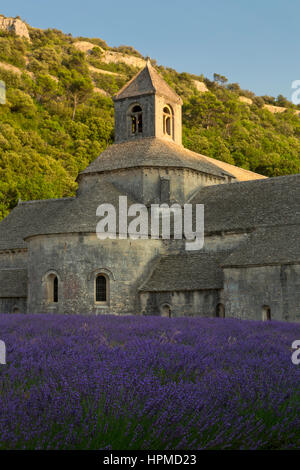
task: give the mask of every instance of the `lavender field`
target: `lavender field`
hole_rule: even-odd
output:
[[[291,363],[291,343],[300,337],[300,325],[271,322],[251,322],[228,319],[207,319],[144,317],[24,315],[1,315],[0,320],[0,339],[7,343],[7,365],[0,365],[0,449],[7,449],[222,449],[300,449],[300,367]]]

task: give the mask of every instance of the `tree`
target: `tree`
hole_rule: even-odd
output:
[[[186,121],[190,127],[196,126],[200,126],[206,129],[213,127],[217,127],[218,125],[223,126],[224,123],[225,111],[223,104],[216,98],[214,94],[209,92],[201,94],[200,96],[194,96],[184,105],[183,110],[183,116]]]
[[[237,94],[240,94],[241,89],[238,83],[232,83],[227,85],[227,89]]]
[[[70,81],[66,83],[68,94],[72,101],[73,108],[72,115],[72,121],[75,117],[76,111],[78,105],[85,102],[92,93],[93,91],[93,85],[91,79],[87,77],[80,76],[77,72],[73,72],[72,76]]]
[[[90,55],[96,58],[101,58],[101,57],[103,54],[103,52],[100,47],[96,46],[90,51]]]
[[[54,79],[52,79],[49,75],[43,74],[41,74],[37,77],[36,82],[36,97],[39,102],[45,102],[50,100],[54,100],[59,94],[58,87],[58,85]]]
[[[265,102],[264,101],[262,97],[255,96],[253,99],[253,104],[255,104],[258,108],[262,108]]]
[[[266,95],[265,95],[261,97],[264,101],[266,104],[275,105],[276,105],[276,99],[274,97]]]
[[[228,80],[226,77],[216,73],[215,72],[213,76],[214,78],[214,82],[216,82],[220,85],[222,86],[229,81]]]
[[[291,103],[282,95],[280,95],[282,94],[278,95],[276,104],[277,106],[286,107],[291,107]]]

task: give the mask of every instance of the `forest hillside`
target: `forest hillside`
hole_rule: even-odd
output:
[[[0,80],[6,84],[6,102],[0,105],[0,219],[7,215],[20,199],[25,200],[72,196],[76,190],[75,176],[113,142],[114,128],[114,114],[112,96],[144,66],[146,58],[130,46],[109,47],[103,39],[75,37],[53,29],[43,30],[30,27],[17,18],[10,22],[0,15]],[[237,83],[228,83],[227,78],[215,72],[213,81],[200,74],[179,73],[172,69],[159,65],[151,59],[152,63],[163,77],[183,99],[183,143],[186,148],[270,177],[300,172],[300,124],[299,109],[283,97],[257,96],[249,90],[242,90]]]

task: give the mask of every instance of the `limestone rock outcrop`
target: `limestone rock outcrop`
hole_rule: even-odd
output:
[[[22,37],[30,41],[30,37],[28,29],[26,25],[21,19],[17,18],[13,18],[11,17],[7,18],[3,16],[0,16],[0,30],[5,31],[14,32],[17,36]]]

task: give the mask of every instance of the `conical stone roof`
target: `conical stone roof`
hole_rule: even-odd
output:
[[[148,61],[146,66],[126,84],[124,86],[112,99],[117,100],[125,99],[131,97],[151,94],[155,94],[166,97],[173,102],[182,104],[182,100],[168,84],[164,80],[156,70],[152,66],[150,62]]]
[[[183,168],[192,169],[207,174],[224,178],[228,176],[232,177],[232,174],[206,159],[206,157],[189,150],[172,142],[168,142],[157,138],[143,138],[136,141],[117,143],[110,146],[95,160],[84,170],[79,174],[79,179],[84,175],[94,173],[98,173],[126,169],[142,167],[150,167],[155,168],[159,167],[170,168]]]

